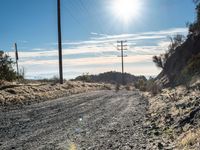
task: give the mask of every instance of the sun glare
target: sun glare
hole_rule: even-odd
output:
[[[121,20],[126,23],[130,22],[133,19],[137,17],[138,17],[139,14],[141,9],[141,1],[137,0],[113,0],[112,9],[113,14]]]

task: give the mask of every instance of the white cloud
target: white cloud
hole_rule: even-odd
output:
[[[173,28],[171,29],[158,31],[146,32],[134,34],[129,34],[113,35],[104,35],[100,37],[95,37],[90,39],[99,40],[105,40],[122,39],[133,39],[131,40],[143,39],[143,38],[145,39],[150,38],[150,39],[154,38],[158,38],[165,37],[169,35],[173,35],[178,33],[181,34],[185,34],[189,31],[188,30],[187,28]]]
[[[162,53],[166,50],[169,43],[166,36],[178,34],[187,34],[187,28],[175,28],[166,30],[149,32],[133,34],[108,35],[91,32],[91,35],[95,35],[91,37],[90,40],[82,41],[68,41],[62,44],[66,47],[63,50],[63,55],[76,55],[77,58],[63,59],[63,65],[73,70],[73,68],[79,68],[79,70],[84,69],[87,73],[87,70],[94,73],[94,69],[89,69],[88,66],[94,66],[95,69],[97,65],[98,72],[108,71],[117,68],[109,66],[120,63],[120,58],[116,56],[116,52],[117,40],[124,39],[128,41],[129,49],[127,52],[129,56],[125,59],[125,63],[133,64],[136,63],[144,64],[141,68],[133,65],[135,69],[130,69],[133,67],[128,67],[126,71],[136,74],[157,74],[159,71],[152,62],[152,56]],[[35,73],[38,69],[37,73],[46,71],[47,73],[51,67],[52,71],[57,69],[58,60],[54,58],[58,56],[58,50],[47,50],[40,48],[36,48],[31,51],[19,52],[20,64],[21,65],[28,69],[27,70],[28,74]],[[152,67],[146,67],[144,63],[150,63]],[[14,58],[15,54],[13,52],[8,53]],[[84,54],[87,54],[89,55],[85,58],[80,57]],[[95,55],[91,56],[88,54],[95,54]],[[106,52],[109,52],[109,54],[105,55]],[[33,66],[37,66],[36,68]]]
[[[120,58],[116,56],[114,57],[110,56],[112,57],[108,57],[86,58],[72,59],[63,59],[63,64],[69,66],[78,66],[95,65],[107,65],[119,63],[121,60]],[[128,63],[148,62],[152,62],[151,61],[153,55],[137,55],[135,56],[129,56],[124,59],[125,62]],[[32,60],[27,60],[23,62],[19,63],[22,65],[37,65],[41,64],[50,65],[56,65],[58,64],[58,60],[52,59],[54,60],[38,60],[30,59]]]
[[[33,48],[32,51],[45,51],[47,49],[41,48]]]
[[[92,32],[89,34],[94,35],[98,35],[98,33]]]

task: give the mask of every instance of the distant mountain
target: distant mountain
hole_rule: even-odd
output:
[[[176,48],[174,52],[167,60],[164,68],[160,74],[156,77],[156,82],[163,85],[164,86],[168,86],[177,85],[181,84],[186,83],[192,79],[192,77],[200,75],[200,35],[189,35],[186,41],[180,46]]]
[[[108,72],[102,73],[98,75],[86,75],[78,76],[78,77],[74,79],[77,80],[82,80],[82,81],[84,80],[90,82],[100,82],[116,84],[122,84],[122,76],[120,72],[116,72],[110,71],[112,72]],[[146,81],[147,79],[143,76],[136,76],[126,73],[124,75],[125,84],[133,84],[137,82],[138,80],[142,80]]]

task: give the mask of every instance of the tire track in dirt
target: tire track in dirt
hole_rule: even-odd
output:
[[[10,150],[11,149],[28,149],[32,150],[41,149],[67,149],[73,145],[79,149],[141,149],[145,143],[145,138],[142,132],[142,121],[144,117],[146,104],[144,99],[140,97],[139,92],[121,91],[117,93],[114,91],[97,91],[81,94],[79,94],[51,101],[48,101],[19,108],[14,108],[10,110],[0,109],[0,149]]]

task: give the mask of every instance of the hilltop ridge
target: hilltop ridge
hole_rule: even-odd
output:
[[[122,74],[120,72],[110,71],[111,72],[107,72],[96,75],[91,75],[85,74],[87,75],[78,76],[78,77],[74,79],[77,80],[84,80],[90,82],[97,82],[97,83],[101,82],[115,84],[122,84]],[[136,76],[128,73],[124,73],[124,76],[125,84],[135,84],[137,81],[142,80],[146,81],[148,80],[144,77],[146,76]]]

